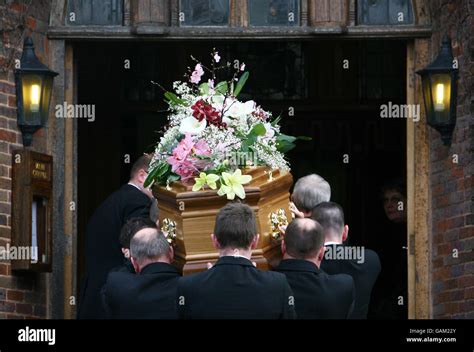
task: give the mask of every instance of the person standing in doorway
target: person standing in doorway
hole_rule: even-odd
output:
[[[406,193],[405,186],[401,180],[391,180],[382,185],[381,194],[386,221],[382,231],[377,238],[375,249],[379,255],[382,267],[381,273],[376,283],[373,297],[374,303],[371,312],[370,317],[378,319],[407,319],[408,315],[407,268],[407,224]]]
[[[150,190],[144,187],[151,156],[144,154],[132,166],[129,182],[109,196],[96,210],[89,221],[86,232],[86,244],[85,248],[86,264],[86,275],[82,287],[78,313],[78,319],[100,319],[105,317],[101,301],[100,292],[109,271],[123,263],[123,255],[119,239],[122,227],[129,219],[137,217],[149,218],[153,195]]]

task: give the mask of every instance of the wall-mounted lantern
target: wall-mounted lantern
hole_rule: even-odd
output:
[[[451,42],[448,36],[444,36],[441,49],[436,59],[424,69],[417,71],[422,79],[422,87],[428,124],[440,132],[442,140],[444,145],[450,145],[456,121],[457,80],[458,70],[453,58],[451,46]]]
[[[33,134],[39,129],[45,126],[47,121],[54,77],[59,74],[52,71],[46,66],[39,61],[35,54],[33,40],[29,37],[25,38],[22,56],[20,62],[20,68],[15,70],[16,91],[17,103],[17,122],[23,136],[23,146],[30,146],[32,142]]]

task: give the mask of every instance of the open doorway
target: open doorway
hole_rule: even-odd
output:
[[[75,48],[78,71],[78,104],[95,104],[95,121],[78,120],[78,191],[79,197],[78,226],[78,282],[82,280],[84,268],[84,243],[87,221],[100,203],[123,183],[127,182],[131,164],[142,152],[151,152],[166,121],[166,106],[163,100],[163,92],[149,81],[157,82],[171,90],[173,81],[181,79],[187,67],[193,65],[189,58],[191,54],[205,61],[214,47],[218,50],[223,59],[244,61],[250,72],[250,78],[241,96],[243,100],[254,99],[265,109],[284,116],[282,130],[292,135],[305,135],[314,138],[309,142],[302,142],[288,155],[295,179],[310,173],[316,173],[328,180],[332,188],[332,200],[342,205],[350,231],[350,244],[376,247],[385,233],[387,223],[380,195],[381,186],[389,179],[406,179],[406,121],[402,119],[381,119],[380,106],[387,103],[400,104],[406,102],[406,43],[402,41],[283,41],[157,42],[77,44]]]

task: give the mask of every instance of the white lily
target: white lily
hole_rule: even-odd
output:
[[[207,124],[206,120],[204,118],[201,122],[192,116],[188,116],[182,120],[180,125],[179,132],[183,134],[189,133],[192,135],[200,134],[206,128]]]
[[[236,119],[239,120],[245,118],[252,113],[255,109],[255,101],[251,100],[244,103],[237,101],[239,100],[233,100],[235,101],[226,102],[229,107],[225,109],[224,114],[223,121],[229,125],[233,123],[231,122]]]

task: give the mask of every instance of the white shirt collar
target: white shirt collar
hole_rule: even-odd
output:
[[[329,242],[325,242],[324,245],[324,246],[335,245],[339,245],[342,243],[338,243],[333,241],[327,241]]]
[[[221,257],[229,257],[240,258],[244,258],[248,260],[251,260],[247,257],[242,255],[231,254],[227,254],[229,255],[224,255]]]
[[[131,182],[129,182],[128,185],[134,186],[136,188],[141,191],[143,190],[138,186]]]

